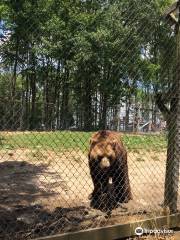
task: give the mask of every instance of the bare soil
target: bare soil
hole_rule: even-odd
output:
[[[71,231],[107,225],[130,222],[146,218],[164,214],[161,204],[163,200],[166,152],[142,151],[133,151],[128,154],[129,173],[131,186],[133,195],[133,200],[126,204],[124,204],[112,212],[111,217],[107,218],[106,214],[94,209],[90,208],[88,197],[93,188],[89,172],[87,155],[81,151],[75,151],[75,150],[59,152],[51,151],[23,149],[18,149],[14,150],[0,150],[0,239],[26,239]]]

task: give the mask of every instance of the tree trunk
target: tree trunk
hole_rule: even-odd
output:
[[[84,114],[84,130],[87,131],[91,131],[92,129],[92,124],[94,120],[92,116],[92,95],[91,97],[92,92],[91,87],[92,89],[91,76],[87,76],[85,80],[84,89],[84,94],[85,92],[84,99],[84,110],[83,108]]]
[[[102,99],[102,110],[100,124],[100,128],[103,129],[103,130],[107,128],[107,95],[108,94],[104,93]]]
[[[62,130],[63,128],[63,130],[68,128],[68,126],[69,128],[68,123],[69,105],[68,107],[69,103],[69,70],[65,62],[65,71],[64,76],[62,82],[62,91],[61,108],[61,113],[60,124]]]
[[[34,53],[31,53],[30,61],[30,65],[32,66],[31,70],[30,79],[31,95],[31,107],[30,124],[30,130],[31,130],[35,129],[36,125],[35,121],[36,115],[36,111],[35,113],[36,109],[36,72],[35,67],[36,63],[35,61],[35,57]]]
[[[168,117],[167,118],[168,139],[167,156],[166,168],[165,183],[164,202],[164,206],[168,206],[171,211],[171,212],[175,212],[177,207],[176,205],[177,203],[177,197],[176,195],[177,187],[174,186],[174,180],[177,184],[178,177],[176,180],[174,179],[174,175],[175,173],[180,170],[175,168],[176,162],[175,158],[176,154],[175,155],[176,149],[176,133],[177,129],[176,122],[177,115],[176,114],[177,108],[177,104],[176,99],[173,99],[171,102],[171,109]]]
[[[179,182],[179,178],[180,156],[180,11],[179,12],[179,21],[176,27],[176,68],[174,81],[171,93],[173,97],[171,101],[171,106],[170,113],[168,117],[168,143],[167,160],[166,169],[165,186],[164,203],[166,207],[167,205],[172,213],[173,213],[177,211],[178,188]],[[179,9],[180,10],[180,0],[178,3]]]
[[[60,60],[58,60],[57,70],[56,75],[55,83],[54,92],[54,96],[53,100],[54,99],[53,103],[54,103],[55,119],[55,129],[59,129],[59,125],[60,109],[59,110],[60,106]]]
[[[129,117],[131,104],[130,97],[127,97],[126,100],[126,108],[125,123],[125,131],[128,131],[129,129]]]
[[[16,42],[15,57],[14,62],[13,73],[11,81],[11,100],[10,117],[9,121],[10,125],[10,129],[11,127],[14,131],[16,128],[15,124],[16,122],[15,116],[16,114],[15,110],[16,100],[16,89],[17,73],[18,58],[19,44],[19,40],[17,36]]]
[[[22,82],[23,80],[22,84],[22,88],[21,103],[21,111],[20,124],[20,128],[21,132],[23,130],[25,130],[25,121],[26,105],[26,90],[24,84],[24,79],[25,81],[24,76],[23,74],[22,76]]]
[[[133,130],[134,132],[138,132],[139,130],[140,116],[140,106],[138,102],[136,96],[135,98],[135,106],[134,121],[134,125]]]
[[[96,89],[95,94],[94,109],[94,129],[97,129],[97,125],[98,113],[97,115],[98,109],[98,103],[97,98],[98,100],[98,93]]]
[[[28,129],[29,127],[29,94],[30,96],[29,91],[29,75],[27,72],[25,82],[25,119],[24,117],[25,121],[25,129]]]
[[[177,37],[176,44],[177,44],[176,63],[174,82],[172,83],[172,87],[167,96],[163,97],[163,94],[156,94],[156,100],[157,104],[165,119],[167,123],[168,133],[167,161],[166,164],[165,186],[164,199],[164,206],[169,208],[171,213],[177,212],[177,202],[178,194],[179,176],[180,154],[180,39],[179,22],[176,28],[176,39]],[[171,97],[170,108],[169,110],[165,104],[166,104]],[[179,5],[180,7],[180,0]],[[180,22],[180,16],[179,19]]]

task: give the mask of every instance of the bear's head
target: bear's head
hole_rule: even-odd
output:
[[[91,137],[90,142],[89,161],[94,161],[98,162],[101,169],[105,169],[110,167],[114,162],[117,158],[117,156],[121,151],[120,144],[121,144],[120,140],[119,135],[110,131],[107,131],[103,130],[105,131],[100,131],[96,133]]]

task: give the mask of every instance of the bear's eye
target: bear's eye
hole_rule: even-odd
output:
[[[97,156],[97,160],[100,161],[102,160],[103,156]]]
[[[108,156],[108,159],[111,160],[112,160],[112,156]]]

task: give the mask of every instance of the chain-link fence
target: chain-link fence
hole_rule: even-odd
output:
[[[136,221],[178,212],[180,208],[179,190],[180,112],[180,61],[179,2],[155,0],[148,1],[136,0],[106,1],[72,1],[23,0],[19,1],[1,1],[0,6],[0,163],[0,239],[27,239],[117,224],[131,223]]]

